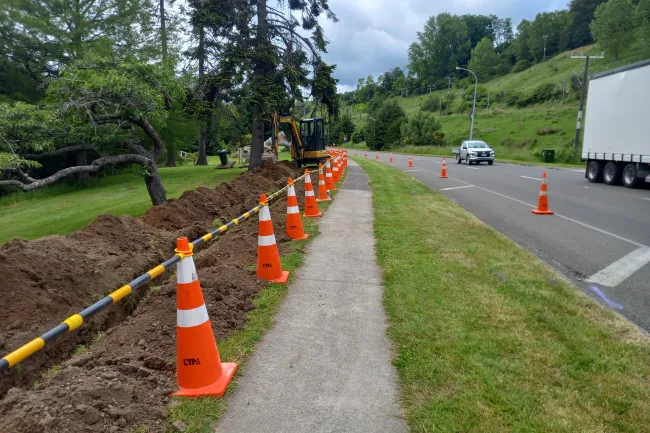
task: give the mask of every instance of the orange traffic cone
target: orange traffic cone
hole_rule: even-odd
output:
[[[330,201],[331,199],[328,194],[325,179],[323,172],[323,170],[322,163],[319,163],[319,178],[318,193],[318,197],[317,201]]]
[[[379,155],[377,151],[376,154],[376,160],[379,160]]]
[[[299,207],[294,185],[292,178],[288,178],[288,182],[289,186],[287,192],[287,207],[286,230],[288,235],[294,240],[303,240],[308,238],[308,234],[305,234],[301,219]]]
[[[367,151],[364,151],[364,157],[367,158]]]
[[[549,215],[555,214],[553,211],[549,210],[548,206],[547,187],[547,175],[545,171],[543,174],[543,178],[540,190],[540,194],[538,202],[538,208],[532,211],[534,214]]]
[[[413,167],[413,160],[412,155],[410,155],[409,160],[408,167],[411,168]]]
[[[208,396],[220,396],[224,394],[237,368],[237,363],[222,363],[215,340],[192,255],[192,249],[186,237],[177,238],[177,247],[176,252],[182,257],[177,266],[177,381],[179,389],[173,396],[191,397]]]
[[[330,164],[331,164],[330,161],[329,157],[326,161],[326,188],[328,192],[334,190],[336,190]]]
[[[393,164],[393,155],[394,154],[390,153],[390,164]]]
[[[355,152],[355,156],[358,156],[358,152],[356,150]]]
[[[322,216],[322,212],[319,212],[318,207],[309,172],[306,168],[305,173],[305,208],[304,217],[318,217]]]
[[[339,165],[338,161],[338,157],[335,157],[333,161],[332,162],[332,169],[331,167],[333,180],[334,183],[338,183],[340,179]]]
[[[260,202],[261,208],[259,214],[258,256],[257,263],[257,271],[256,273],[258,277],[265,280],[282,284],[286,283],[290,272],[282,270],[277,246],[266,195],[260,195]]]
[[[443,158],[442,165],[442,169],[441,173],[440,178],[444,178],[444,179],[448,178],[447,173],[446,162],[446,158]]]

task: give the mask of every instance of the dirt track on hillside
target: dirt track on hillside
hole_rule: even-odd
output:
[[[77,331],[69,334],[0,377],[0,431],[20,433],[57,432],[126,432],[145,424],[151,432],[166,432],[164,412],[168,393],[175,390],[175,282],[163,275],[147,287],[100,315]],[[102,215],[83,230],[64,236],[51,236],[32,241],[14,240],[0,247],[0,299],[11,300],[0,307],[3,319],[0,329],[0,351],[7,352],[30,340],[126,282],[173,255],[175,238],[182,235],[193,239],[207,232],[216,220],[228,221],[256,205],[259,194],[272,192],[286,184],[286,178],[299,172],[284,163],[245,174],[214,189],[203,188],[185,193],[165,206],[152,208],[139,219]],[[253,308],[252,298],[265,286],[248,267],[256,262],[257,224],[254,220],[240,226],[198,252],[195,260],[216,339],[223,339],[243,325],[246,313]],[[286,203],[284,197],[271,211],[279,244],[289,240],[284,231],[284,214]],[[71,356],[76,345],[90,343],[99,331],[102,338],[82,355]],[[42,377],[43,370],[58,364],[62,370],[50,377]],[[296,184],[298,195],[303,192],[303,183]]]

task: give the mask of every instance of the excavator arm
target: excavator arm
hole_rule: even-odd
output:
[[[276,114],[277,123],[278,127],[276,129],[276,138],[279,131],[279,123],[288,123],[290,127],[292,136],[292,158],[295,159],[302,160],[304,156],[305,149],[302,141],[298,127],[295,120],[292,116],[279,116]]]

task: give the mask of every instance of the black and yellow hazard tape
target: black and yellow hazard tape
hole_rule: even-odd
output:
[[[121,300],[143,285],[178,263],[182,258],[182,254],[179,253],[136,278],[80,312],[67,318],[60,324],[0,359],[0,373],[14,366],[41,349],[61,335],[72,331],[80,327],[84,321],[96,314]],[[210,240],[216,236],[222,234],[242,222],[259,213],[263,205],[259,205],[254,208],[192,242],[194,247]],[[289,188],[289,184],[267,197],[269,202],[283,193]],[[296,179],[294,183],[303,179],[305,174]]]

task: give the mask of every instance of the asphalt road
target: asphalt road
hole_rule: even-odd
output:
[[[584,176],[584,170],[559,169],[499,163],[475,165],[457,164],[455,159],[447,158],[448,179],[439,179],[442,158],[414,156],[414,168],[408,168],[408,155],[395,155],[393,166],[407,172],[435,190],[447,196],[488,224],[532,252],[573,281],[583,290],[603,304],[619,312],[644,329],[650,331],[650,188],[631,190],[623,187],[589,183]],[[549,208],[556,213],[552,216],[531,214],[531,210],[537,206],[543,171],[547,171]],[[389,154],[379,153],[381,162],[388,163]],[[375,158],[375,153],[368,152],[368,158]]]

